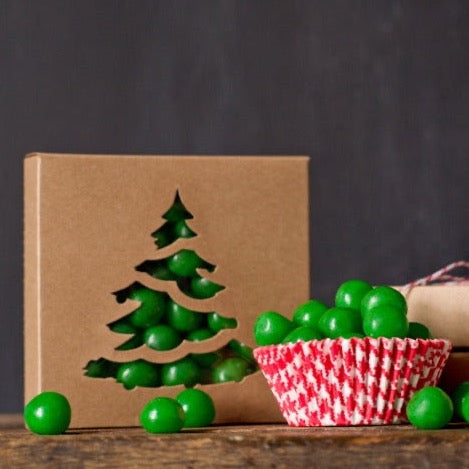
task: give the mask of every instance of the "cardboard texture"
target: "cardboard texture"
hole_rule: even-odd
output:
[[[71,427],[103,427],[139,425],[138,418],[144,404],[156,396],[175,397],[183,386],[126,389],[114,380],[86,377],[83,369],[88,362],[103,357],[120,363],[141,359],[159,363],[174,361],[192,353],[203,353],[219,349],[233,338],[254,348],[252,333],[253,322],[259,313],[271,308],[289,316],[294,308],[309,298],[308,157],[194,157],[31,154],[25,160],[25,402],[44,390],[55,390],[68,396],[73,410]],[[196,343],[185,341],[172,351],[158,352],[144,346],[128,351],[114,350],[126,339],[125,335],[112,332],[106,325],[132,311],[140,304],[129,299],[120,305],[113,294],[137,281],[152,289],[168,293],[171,298],[188,308],[203,312],[216,311],[224,316],[237,318],[236,329],[226,329],[210,339]],[[218,423],[283,421],[272,394],[259,371],[241,381],[201,386],[215,401]],[[165,258],[183,248],[196,250],[197,254],[217,266],[213,272],[203,272],[203,276],[226,287],[214,297],[206,300],[191,299],[180,291],[175,282],[158,280],[134,268],[144,260]],[[157,250],[151,234],[165,222],[162,216],[173,202],[177,190],[193,217],[188,224],[197,234],[196,238],[180,239],[169,246]]]
[[[469,346],[469,286],[467,285],[441,285],[419,286],[413,287],[406,296],[408,307],[408,315],[409,321],[416,321],[425,324],[430,330],[433,336],[439,338],[446,338],[450,340],[454,347],[464,347]]]

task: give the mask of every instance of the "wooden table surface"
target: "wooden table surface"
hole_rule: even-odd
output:
[[[417,430],[408,425],[364,427],[292,428],[282,425],[220,426],[166,435],[151,435],[138,428],[72,430],[61,436],[37,436],[24,429],[20,415],[0,415],[0,468],[38,467],[88,468],[119,467],[160,467],[165,469],[176,468],[238,467],[319,468],[419,468],[469,468],[469,426],[455,425],[447,429],[432,431]]]

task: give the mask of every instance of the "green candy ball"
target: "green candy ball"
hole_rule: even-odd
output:
[[[129,317],[131,324],[136,327],[145,328],[155,325],[158,323],[164,314],[165,310],[165,294],[143,287],[141,287],[131,292],[129,298],[140,302],[141,304]]]
[[[318,327],[319,320],[323,313],[329,309],[327,305],[321,301],[312,299],[296,308],[293,314],[293,322],[299,327],[303,326],[312,327]]]
[[[198,389],[186,389],[177,395],[176,399],[183,409],[185,417],[184,422],[184,427],[188,428],[201,427],[205,427],[211,425],[215,417],[215,407],[212,398],[204,392]]]
[[[169,326],[165,325],[158,325],[149,328],[145,331],[144,336],[144,340],[146,345],[150,348],[154,350],[163,351],[170,350],[178,346],[182,341],[181,337],[174,329]]]
[[[356,332],[345,332],[340,335],[340,338],[346,339],[355,338],[363,338],[365,337],[364,334]]]
[[[66,397],[59,393],[50,391],[46,391],[39,394],[29,401],[24,410],[24,422],[31,432],[41,435],[56,435],[64,433],[69,427],[71,419],[71,407]]]
[[[362,319],[359,311],[345,308],[334,307],[329,309],[324,313],[319,321],[318,325],[320,333],[325,337],[331,338],[333,339],[341,337],[345,334],[354,333],[362,333]]]
[[[256,320],[254,326],[254,337],[257,344],[261,346],[271,345],[280,343],[294,328],[295,326],[291,321],[278,313],[273,311],[268,311],[259,315]]]
[[[191,354],[191,357],[200,367],[205,368],[209,368],[213,366],[216,362],[220,360],[221,355],[219,353],[215,352],[207,352],[209,353],[195,354]]]
[[[462,401],[461,408],[461,413],[465,422],[469,423],[469,400],[468,398],[464,398]]]
[[[157,387],[159,383],[159,378],[156,366],[143,360],[137,360],[137,361],[121,364],[117,370],[116,379],[119,382],[127,389],[132,389],[138,386],[141,387]]]
[[[211,330],[207,328],[200,328],[202,329],[198,329],[191,332],[187,335],[186,340],[195,342],[199,342],[210,338],[214,336],[214,332]]]
[[[168,324],[176,330],[182,332],[189,332],[198,329],[203,324],[204,320],[204,315],[188,309],[178,304],[171,300],[170,299],[167,306],[167,310],[166,319]]]
[[[237,321],[233,318],[229,318],[222,316],[215,312],[212,312],[207,315],[208,324],[211,330],[216,333],[224,329],[229,329],[237,327]]]
[[[232,340],[228,343],[228,347],[232,352],[232,353],[241,358],[245,359],[249,363],[255,364],[256,362],[254,358],[252,348],[236,340]]]
[[[193,277],[196,273],[196,269],[203,266],[203,261],[195,252],[191,250],[183,249],[176,253],[168,259],[168,267],[170,271],[176,275],[184,277]]]
[[[424,339],[429,339],[431,338],[431,334],[429,330],[424,324],[417,322],[409,322],[409,326],[408,335],[410,338],[419,339],[417,338]]]
[[[469,400],[468,395],[469,397],[469,381],[461,383],[456,387],[451,395],[452,400],[454,409],[454,416],[455,420],[460,421],[465,420],[462,410],[463,400]]]
[[[409,422],[417,428],[426,429],[437,429],[445,427],[451,419],[453,412],[453,405],[451,400],[447,394],[439,388],[435,387],[426,387],[414,393],[407,406],[406,411]]]
[[[379,286],[368,292],[363,298],[361,304],[361,311],[363,318],[366,314],[366,313],[377,307],[386,306],[391,306],[405,314],[407,313],[407,305],[404,296],[399,292],[393,288],[386,286]]]
[[[197,276],[190,280],[190,294],[196,298],[201,299],[205,299],[213,297],[215,294],[224,289],[224,287],[217,284],[203,277]]]
[[[170,271],[165,261],[162,261],[155,264],[150,268],[148,268],[148,273],[155,278],[162,280],[168,281],[172,280],[176,280],[177,277]]]
[[[161,372],[161,378],[163,386],[185,385],[183,386],[191,387],[198,383],[200,379],[200,371],[199,367],[194,359],[189,356],[180,360],[162,365]]]
[[[183,428],[185,416],[183,408],[176,400],[165,397],[160,397],[152,400],[145,405],[140,414],[140,422],[143,428],[149,433],[173,433],[178,432]]]
[[[244,359],[236,357],[231,357],[224,360],[213,369],[212,374],[212,381],[215,383],[220,383],[233,381],[238,382],[242,380],[247,373],[248,363]]]
[[[303,341],[320,340],[322,336],[316,328],[306,326],[302,326],[297,328],[293,330],[284,338],[282,342],[283,344],[290,343],[294,343],[299,341]]]
[[[178,238],[190,238],[195,236],[196,234],[189,227],[185,221],[186,220],[180,220],[174,224],[174,233],[177,239]]]
[[[335,300],[335,305],[338,307],[360,310],[363,297],[373,288],[368,282],[361,280],[350,280],[341,284],[338,289],[336,293]]]
[[[402,310],[389,305],[382,305],[373,309],[366,313],[363,319],[363,330],[367,336],[374,338],[382,337],[389,338],[404,338],[408,336],[409,326],[407,318],[405,314]]]

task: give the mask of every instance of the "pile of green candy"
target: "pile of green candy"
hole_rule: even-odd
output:
[[[145,345],[153,350],[164,351],[174,349],[184,340],[196,342],[210,338],[222,330],[234,328],[238,325],[236,319],[222,316],[216,312],[204,313],[193,311],[173,301],[168,294],[150,289],[137,283],[124,291],[116,293],[119,301],[123,302],[127,298],[140,302],[140,306],[133,312],[109,324],[108,327],[114,332],[124,334],[132,334],[132,337],[118,347],[117,350],[130,350]]]
[[[162,352],[175,349],[184,341],[199,342],[209,339],[223,330],[237,327],[236,319],[223,316],[215,312],[205,313],[193,311],[176,303],[165,293],[155,291],[136,283],[124,291],[117,293],[119,302],[129,298],[140,302],[140,306],[133,312],[109,324],[108,327],[114,332],[133,335],[116,349],[121,351],[134,349],[143,346]],[[257,365],[253,357],[251,348],[235,340],[231,340],[227,345],[213,352],[197,354],[193,353],[179,360],[163,364],[154,363],[141,359],[124,363],[111,361],[104,358],[89,361],[85,367],[85,375],[94,378],[113,378],[127,389],[132,389],[138,386],[149,387],[182,385],[189,387],[199,384],[220,383],[230,381],[240,381],[247,375],[257,371]]]
[[[205,427],[211,425],[215,417],[215,407],[213,401],[209,395],[198,389],[186,389],[177,395],[175,399],[164,397],[159,397],[152,400],[145,405],[140,414],[140,423],[145,430],[150,433],[173,433],[185,428]],[[24,408],[24,421],[31,432],[41,435],[56,435],[64,433],[69,427],[71,419],[71,407],[66,397],[58,392],[47,391],[36,395]]]
[[[256,343],[260,346],[283,344],[301,341],[320,340],[326,338],[362,338],[366,336],[374,338],[382,337],[391,338],[403,338],[407,337],[425,339],[432,338],[429,329],[421,323],[408,321],[406,300],[400,292],[388,286],[380,286],[374,287],[364,280],[349,280],[339,286],[335,296],[335,306],[330,308],[323,302],[313,299],[300,306],[294,311],[292,321],[273,311],[268,311],[259,315],[254,326],[254,335]]]
[[[252,353],[252,349],[244,344],[236,340],[231,340],[227,345],[213,352],[198,354],[193,353],[179,360],[163,364],[153,363],[141,359],[125,363],[114,362],[103,358],[91,361],[87,364],[85,375],[97,378],[113,378],[127,389],[132,389],[136,387],[151,387],[183,385],[190,388],[198,384],[215,384],[232,381],[239,382],[246,376],[255,372],[258,368]]]

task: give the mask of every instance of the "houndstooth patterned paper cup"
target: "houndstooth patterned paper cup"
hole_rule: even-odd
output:
[[[437,384],[451,349],[451,342],[442,339],[356,338],[345,339],[339,338],[260,347],[254,350],[254,355],[280,407],[282,414],[290,426],[380,425],[401,423],[405,418],[405,407],[414,392],[426,386],[432,386]]]

